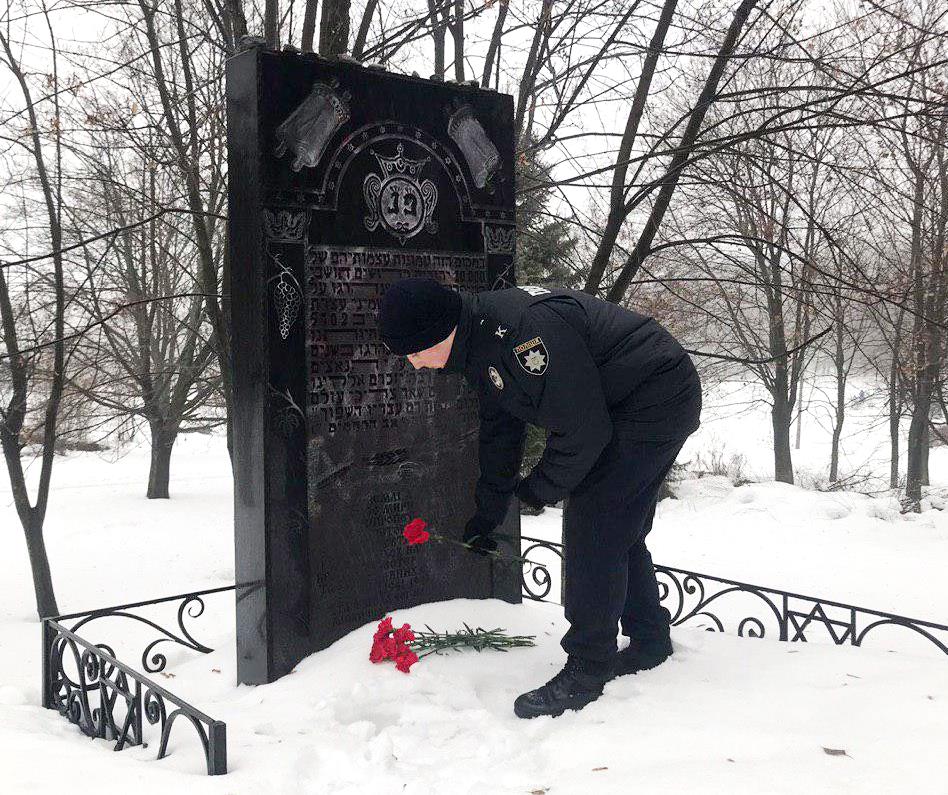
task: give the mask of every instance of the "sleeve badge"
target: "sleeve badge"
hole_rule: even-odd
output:
[[[518,362],[524,371],[532,375],[543,375],[547,370],[549,359],[548,352],[540,336],[516,346],[513,350]]]
[[[488,373],[491,381],[498,390],[502,390],[504,387],[504,383],[502,378],[498,371],[493,365],[488,368]]]

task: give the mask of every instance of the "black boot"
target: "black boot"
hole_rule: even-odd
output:
[[[629,646],[621,651],[616,655],[613,672],[613,676],[619,676],[653,668],[659,665],[674,653],[669,635],[652,639],[642,640],[631,639]]]
[[[604,685],[610,677],[610,672],[602,667],[570,657],[563,669],[544,685],[519,696],[514,703],[515,714],[521,718],[532,718],[544,715],[555,717],[567,710],[579,710],[602,695]]]

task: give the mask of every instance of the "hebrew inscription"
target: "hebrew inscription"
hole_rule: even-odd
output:
[[[432,380],[439,375],[430,370],[413,371],[403,358],[391,356],[377,337],[377,305],[387,286],[405,276],[427,276],[474,291],[485,288],[487,277],[484,256],[440,251],[408,251],[311,245],[307,248],[306,265],[307,294],[309,298],[307,336],[310,417],[328,433],[393,427],[401,419],[413,419],[460,408],[468,412],[477,410],[473,393],[455,401],[438,400]]]

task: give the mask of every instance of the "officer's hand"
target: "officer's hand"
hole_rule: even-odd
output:
[[[469,545],[470,550],[480,555],[485,556],[497,549],[497,543],[491,534],[496,525],[479,515],[475,515],[467,522],[462,540]]]
[[[515,493],[521,503],[525,504],[534,510],[539,510],[545,507],[546,503],[531,491],[528,479],[521,479],[516,487]]]

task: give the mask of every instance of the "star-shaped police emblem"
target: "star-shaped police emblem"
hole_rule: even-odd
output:
[[[525,356],[525,364],[528,370],[538,372],[542,370],[545,366],[546,357],[538,350],[532,350]]]
[[[549,355],[544,343],[540,337],[536,337],[515,347],[514,352],[522,369],[532,375],[543,375],[548,367]]]

